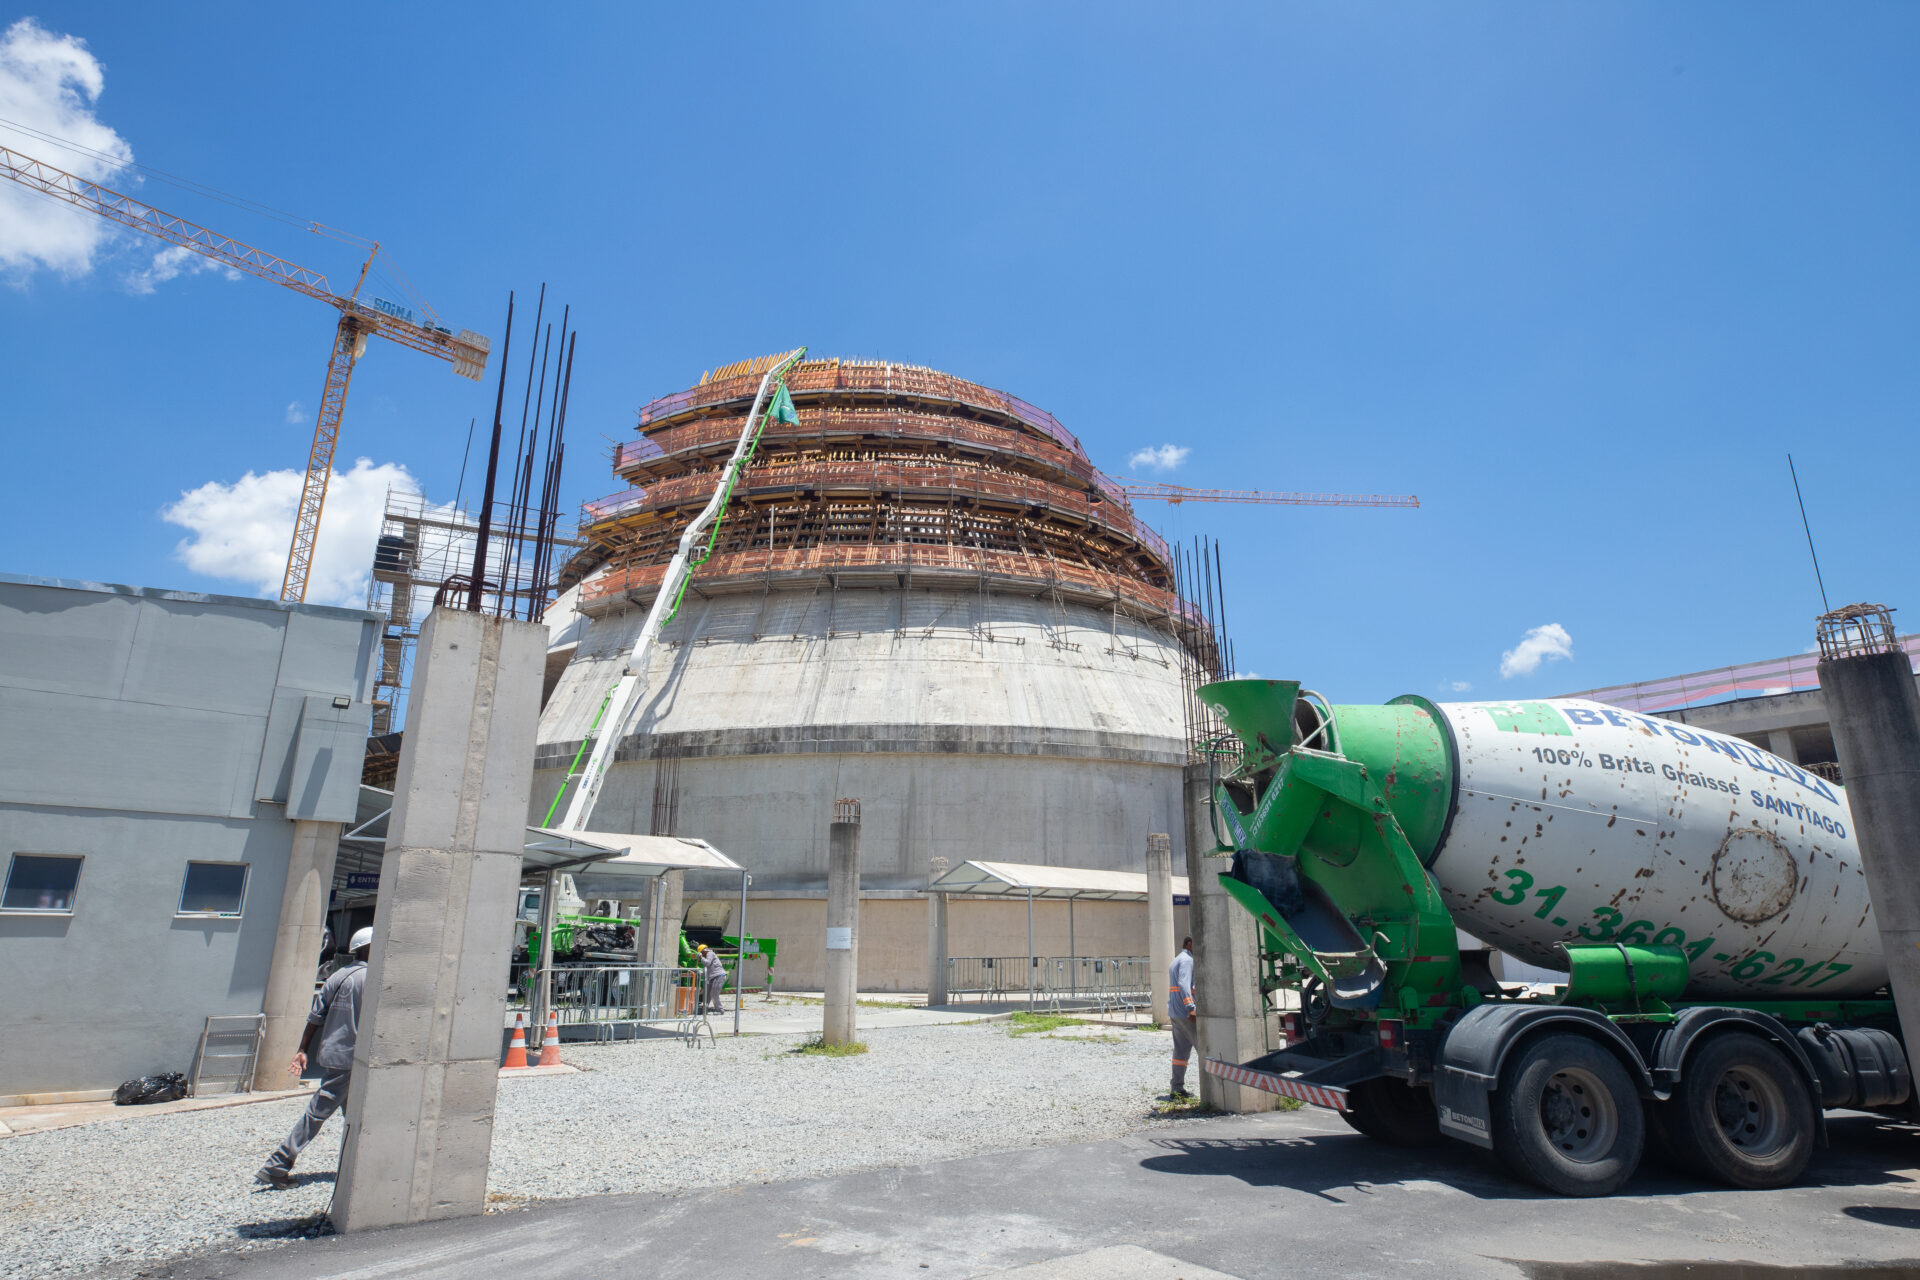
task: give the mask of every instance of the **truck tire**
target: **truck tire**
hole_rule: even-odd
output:
[[[1338,1113],[1347,1124],[1364,1135],[1390,1145],[1407,1148],[1439,1146],[1444,1140],[1438,1125],[1437,1111],[1430,1089],[1409,1085],[1397,1079],[1380,1077],[1363,1082],[1349,1089],[1350,1109]]]
[[[1613,1055],[1587,1036],[1563,1033],[1546,1035],[1521,1047],[1503,1069],[1499,1088],[1492,1098],[1492,1137],[1495,1152],[1516,1176],[1559,1194],[1571,1196],[1608,1196],[1637,1170],[1645,1139],[1644,1113],[1633,1080]]]
[[[1679,1164],[1690,1172],[1740,1189],[1771,1189],[1787,1185],[1800,1178],[1812,1156],[1817,1122],[1812,1095],[1796,1064],[1776,1045],[1758,1035],[1735,1033],[1716,1035],[1689,1055],[1678,1088],[1664,1105],[1662,1118]]]

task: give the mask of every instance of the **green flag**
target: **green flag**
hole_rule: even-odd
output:
[[[775,394],[766,414],[767,420],[786,424],[798,424],[797,412],[787,387],[782,381],[777,387]]]

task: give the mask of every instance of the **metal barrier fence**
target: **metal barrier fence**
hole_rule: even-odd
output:
[[[948,998],[955,1001],[970,996],[982,1001],[1000,1002],[1027,998],[1030,972],[1034,999],[1056,1009],[1065,1003],[1087,1002],[1099,1010],[1130,1011],[1146,1008],[1155,993],[1147,957],[1050,957],[1002,956],[994,957],[948,957]]]
[[[570,966],[556,966],[552,971],[552,1006],[560,1026],[594,1026],[597,1038],[611,1038],[615,1027],[677,1022],[695,1011],[698,998],[698,971],[690,968],[640,965]],[[529,1010],[537,967],[516,963],[510,973],[509,1011]]]

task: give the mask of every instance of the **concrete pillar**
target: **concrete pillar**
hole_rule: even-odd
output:
[[[1797,764],[1798,760],[1789,728],[1770,730],[1768,736],[1768,749],[1770,753],[1786,761]]]
[[[1920,1036],[1920,701],[1909,658],[1904,652],[1872,652],[1821,660],[1818,669],[1858,848],[1889,973],[1897,1013],[1909,1046]]]
[[[654,964],[667,967],[677,966],[679,962],[679,945],[684,909],[684,870],[670,870],[659,876],[653,904],[658,920],[658,927],[654,937],[655,947]]]
[[[929,891],[928,896],[928,974],[927,1003],[930,1008],[948,1003],[947,978],[949,943],[949,903],[947,894]],[[948,859],[936,857],[929,860],[929,885],[938,880],[948,870]]]
[[[331,1216],[337,1229],[348,1232],[483,1212],[518,884],[520,880],[547,634],[546,626],[438,607],[422,627],[373,930],[374,937],[348,1100],[346,1131]]]
[[[1187,870],[1190,891],[1189,929],[1194,939],[1195,991],[1198,1014],[1195,1032],[1200,1097],[1218,1110],[1243,1113],[1276,1109],[1277,1096],[1220,1080],[1204,1071],[1203,1061],[1210,1056],[1237,1065],[1267,1052],[1264,1002],[1259,989],[1257,921],[1222,890],[1216,877],[1231,866],[1229,859],[1206,856],[1217,844],[1210,824],[1211,806],[1206,765],[1195,765],[1186,770]]]
[[[831,825],[828,865],[828,894],[826,924],[823,1043],[846,1044],[856,1040],[857,944],[858,936],[860,823],[858,802],[843,800],[836,803],[836,821]]]
[[[1146,858],[1148,953],[1150,964],[1151,991],[1155,997],[1149,1001],[1155,1027],[1166,1028],[1169,1024],[1166,999],[1159,998],[1158,985],[1163,985],[1174,958],[1176,942],[1173,933],[1172,872],[1169,834],[1155,833],[1147,836]]]
[[[296,821],[275,943],[263,1004],[266,1026],[252,1084],[255,1090],[285,1089],[294,1084],[287,1065],[299,1047],[312,1001],[339,838],[344,824],[332,822]]]

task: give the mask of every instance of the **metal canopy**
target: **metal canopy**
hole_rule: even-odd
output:
[[[635,835],[592,831],[569,832],[529,826],[525,832],[523,850],[523,875],[590,869],[593,873],[638,878],[656,877],[672,870],[744,871],[742,866],[701,839],[680,837]],[[391,791],[362,785],[356,824],[342,835],[341,842],[378,851],[384,849],[393,799]]]
[[[986,895],[1041,899],[1132,901],[1145,902],[1148,891],[1146,874],[1139,873],[999,862],[969,861],[956,866],[929,885],[929,892]],[[1188,895],[1188,879],[1183,876],[1173,876],[1172,893],[1177,896]]]
[[[672,870],[743,871],[742,866],[704,841],[692,837],[646,836],[594,831],[564,831],[550,828],[528,827],[523,859],[526,871],[590,869],[594,875],[610,874],[644,878],[658,876]]]

